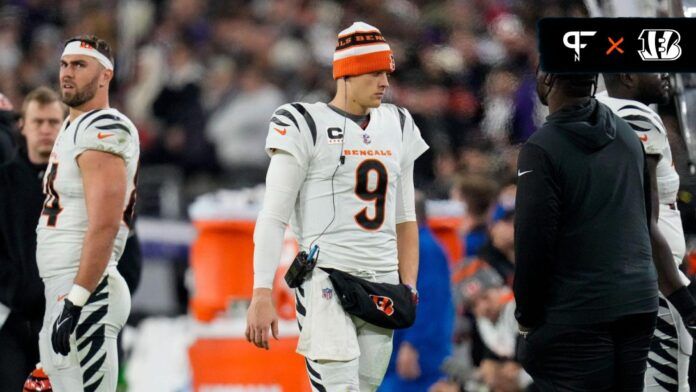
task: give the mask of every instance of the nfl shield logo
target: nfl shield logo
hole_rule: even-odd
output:
[[[371,143],[371,139],[369,135],[370,134],[365,133],[363,135],[362,133],[363,140],[365,144],[369,144]]]
[[[333,295],[333,291],[332,288],[323,288],[322,291],[322,297],[325,299],[329,300],[331,299]]]

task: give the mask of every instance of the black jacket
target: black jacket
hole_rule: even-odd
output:
[[[29,160],[26,151],[20,150],[13,153],[14,159],[0,166],[0,301],[14,312],[20,313],[31,319],[42,318],[44,309],[44,286],[38,274],[35,255],[36,249],[36,227],[42,208],[43,199],[42,180],[46,165],[33,165]]]
[[[12,134],[12,130],[15,118],[15,116],[12,112],[0,110],[0,165],[10,160],[14,155],[14,146]]]
[[[645,158],[641,143],[630,126],[617,116],[607,107],[592,98],[587,104],[565,108],[549,116],[546,122],[522,148],[518,162],[518,187],[516,201],[515,243],[516,261],[514,288],[517,306],[517,317],[520,324],[530,327],[547,322],[563,324],[583,324],[610,321],[625,315],[657,311],[657,276],[652,261],[649,231],[649,183]]]

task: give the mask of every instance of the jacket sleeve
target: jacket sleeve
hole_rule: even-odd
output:
[[[552,163],[545,151],[536,145],[528,143],[523,146],[518,159],[518,187],[516,195],[515,220],[515,276],[513,286],[517,307],[515,315],[521,326],[532,327],[542,324],[544,320],[544,311],[551,274],[556,237],[560,214],[560,190]]]

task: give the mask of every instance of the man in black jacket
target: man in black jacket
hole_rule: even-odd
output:
[[[671,301],[670,294],[683,291],[670,251],[651,217],[651,189],[643,147],[630,126],[593,98],[597,75],[553,75],[539,71],[536,87],[542,102],[550,107],[547,121],[522,148],[518,163],[518,187],[516,199],[515,254],[516,262],[514,289],[517,306],[516,316],[523,334],[521,362],[542,390],[642,391],[648,350],[655,325],[658,293],[658,275],[660,289]],[[693,318],[696,307],[693,299],[679,294],[680,314]]]
[[[66,113],[58,95],[48,88],[39,88],[29,94],[22,108],[21,133],[25,140],[8,161],[0,166],[0,303],[10,309],[9,315],[0,329],[0,391],[20,391],[25,379],[39,360],[38,345],[38,332],[41,328],[44,310],[44,287],[39,277],[35,259],[36,240],[35,227],[43,204],[42,179],[53,145]]]

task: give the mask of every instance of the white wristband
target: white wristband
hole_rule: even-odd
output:
[[[67,297],[75,306],[83,307],[85,305],[91,294],[88,290],[81,286],[74,283]]]

